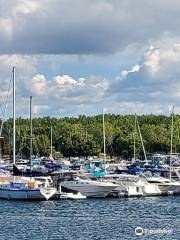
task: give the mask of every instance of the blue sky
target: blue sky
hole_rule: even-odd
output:
[[[180,114],[180,34],[179,30],[180,18],[180,5],[179,0],[150,0],[140,0],[136,1],[130,0],[66,0],[0,0],[0,98],[2,107],[7,94],[8,82],[12,66],[16,65],[17,87],[16,91],[17,99],[17,115],[24,117],[28,116],[28,108],[29,96],[33,95],[33,116],[77,116],[81,114],[95,115],[102,112],[101,108],[105,107],[107,112],[118,114],[151,114],[170,114],[173,105],[175,105],[175,112]],[[12,97],[10,95],[6,116],[11,116],[11,107]]]

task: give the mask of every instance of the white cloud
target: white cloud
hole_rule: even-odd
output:
[[[1,17],[0,22],[1,35],[4,39],[4,41],[10,41],[12,37],[13,32],[13,28],[11,19],[9,18],[2,18]]]
[[[16,1],[15,8],[14,6],[13,12],[16,17],[17,17],[18,14],[31,14],[37,11],[40,7],[39,3],[37,1],[29,0],[31,1],[27,0],[26,1],[22,0],[18,1],[20,0]]]
[[[161,47],[161,48],[150,47],[148,51],[141,58],[138,63],[139,68],[133,68],[138,71],[132,71],[133,67],[128,70],[122,71],[119,78],[118,78],[112,83],[108,92],[108,97],[112,96],[112,101],[116,102],[116,104],[120,103],[124,103],[125,108],[134,110],[139,108],[138,112],[145,113],[154,113],[158,114],[163,113],[169,114],[169,110],[173,104],[174,106],[175,104],[177,112],[179,110],[180,90],[180,49],[178,44],[176,44],[170,48]]]
[[[38,115],[42,113],[43,113],[43,112],[48,110],[49,108],[49,106],[47,105],[33,105],[33,110],[32,108],[33,114],[37,115],[35,114],[39,114]]]
[[[84,84],[85,79],[83,78],[81,78],[77,80],[73,79],[71,76],[67,75],[62,75],[64,76],[55,76],[53,80],[53,81],[57,87],[61,88],[62,87],[70,87],[70,88],[74,86],[74,87],[77,86],[83,86]]]
[[[159,49],[154,49],[152,46],[149,51],[146,53],[145,58],[144,65],[148,68],[146,69],[150,72],[149,73],[153,75],[157,73],[160,69],[160,53]]]
[[[39,115],[64,115],[85,113],[92,114],[99,113],[104,105],[110,112],[121,113],[169,113],[172,104],[178,105],[176,108],[179,112],[180,87],[180,37],[178,28],[180,20],[180,7],[179,0],[170,1],[158,0],[146,1],[142,0],[136,1],[125,0],[117,1],[101,0],[97,1],[87,0],[41,0],[37,1],[33,0],[7,0],[1,1],[0,16],[0,54],[5,54],[0,56],[0,95],[3,102],[6,95],[12,67],[16,64],[17,92],[17,114],[26,116],[28,112],[29,96],[33,95],[34,114]],[[9,102],[9,115],[11,115],[11,106]],[[148,48],[147,53],[142,52]],[[26,55],[18,55],[19,52]],[[30,54],[40,54],[34,56]]]
[[[44,75],[37,74],[37,75],[32,78],[29,83],[30,85],[30,87],[31,93],[35,95],[36,96],[41,96],[46,95],[46,93],[48,90],[48,85],[47,81],[44,76]]]
[[[140,70],[141,66],[137,64],[138,65],[134,65],[130,70],[122,70],[120,76],[121,77],[117,77],[117,80],[122,80],[127,77],[129,73],[139,72],[138,71]]]
[[[8,92],[9,85],[11,79],[11,83],[10,94],[9,99],[7,107],[7,112],[6,116],[12,116],[12,67],[16,65],[16,85],[17,105],[17,111],[19,115],[22,114],[26,114],[27,108],[27,99],[29,96],[29,87],[30,89],[29,80],[35,75],[36,71],[37,61],[36,63],[36,58],[32,56],[10,55],[0,55],[0,95],[1,97],[0,102],[4,108],[4,106]],[[1,114],[0,117],[2,117]]]
[[[47,115],[51,114],[54,115],[71,113],[76,115],[82,113],[84,109],[86,112],[86,106],[93,106],[99,102],[101,102],[109,86],[109,81],[102,77],[94,76],[75,78],[69,75],[56,75],[52,77],[48,77],[41,73],[40,69],[42,62],[40,62],[41,58],[38,56],[7,55],[6,55],[0,55],[0,88],[1,104],[4,104],[10,79],[12,76],[12,67],[16,65],[16,100],[17,115],[28,116],[29,110],[29,96],[33,95],[33,110],[35,115]],[[7,116],[12,116],[12,87],[11,89],[11,95],[8,102]]]
[[[33,106],[34,115],[64,115],[93,114],[101,113],[102,107],[106,107],[108,112],[127,114],[136,113],[140,114],[151,113],[160,114],[164,113],[168,114],[174,104],[178,112],[180,108],[179,104],[180,96],[180,71],[179,67],[180,59],[180,49],[177,43],[170,48],[161,47],[158,48],[152,47],[131,67],[120,71],[120,76],[110,80],[110,79],[100,76],[84,76],[76,78],[67,74],[61,75],[47,76],[40,71],[42,63],[39,56],[4,55],[0,56],[0,69],[1,73],[0,78],[0,95],[2,99],[6,96],[9,78],[14,63],[17,62],[16,74],[17,86],[17,115],[28,116],[29,108],[29,95],[33,96]],[[8,116],[11,116],[11,102],[9,102]]]
[[[164,38],[166,42],[171,38],[180,38],[178,28],[180,20],[179,12],[180,10],[179,0],[174,0],[172,5],[172,0],[155,0],[147,1],[139,0],[138,2],[130,0],[112,1],[114,0],[101,0],[97,1],[85,0],[37,0],[19,0],[13,1],[11,0],[1,1],[0,16],[0,25],[2,29],[0,32],[1,43],[0,48],[0,53],[4,54],[11,53],[23,53],[27,54],[31,53],[78,54],[104,54],[114,53],[135,44],[138,48],[154,42]]]

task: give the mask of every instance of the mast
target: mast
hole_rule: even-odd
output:
[[[134,128],[134,162],[136,158],[136,120],[137,122],[136,117],[136,113],[135,115]]]
[[[106,160],[106,142],[105,129],[105,125],[104,112],[104,108],[102,109],[103,123],[103,150],[104,160]]]
[[[53,155],[52,152],[53,152],[52,139],[52,124],[51,127],[51,144],[50,148],[51,148],[50,156],[52,159]]]
[[[141,133],[138,120],[136,115],[136,121],[139,133],[141,141],[142,146],[145,159],[146,163],[147,165],[148,163],[147,158],[144,145]]]
[[[30,172],[32,169],[32,96],[30,96]]]
[[[15,120],[16,116],[15,105],[16,101],[15,88],[15,68],[14,66],[12,71],[13,75],[13,165],[17,164],[16,163],[16,124]]]
[[[172,109],[171,122],[171,136],[170,151],[170,174],[169,177],[171,181],[172,179],[172,159],[173,145],[173,138],[174,124],[174,105]]]

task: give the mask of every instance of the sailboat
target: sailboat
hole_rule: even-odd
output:
[[[16,200],[47,200],[51,198],[56,192],[56,189],[53,187],[45,187],[42,182],[38,183],[37,182],[36,180],[32,179],[29,181],[21,179],[17,180],[16,181],[16,176],[12,182],[8,182],[0,185],[0,197],[1,199]]]
[[[33,179],[29,179],[19,178],[17,181],[15,176],[11,182],[6,182],[0,185],[0,198],[4,199],[25,200],[47,200],[51,197],[56,193],[56,189],[55,188],[48,185],[43,184],[43,182],[38,182]],[[13,164],[15,167],[16,163],[16,156],[15,152],[16,148],[16,127],[15,116],[16,118],[15,109],[15,67],[13,67]],[[31,110],[30,113],[31,115]]]
[[[156,184],[159,188],[163,195],[164,194],[180,194],[180,182],[172,179],[172,164],[173,146],[173,142],[174,124],[174,105],[173,107],[171,117],[171,132],[170,149],[170,158],[169,175],[169,180],[168,178],[160,177],[151,177],[147,178],[147,181],[150,183]]]
[[[45,170],[47,169],[43,169],[43,172],[42,169],[38,170],[33,169],[32,162],[32,156],[33,150],[32,143],[33,138],[32,135],[32,96],[30,96],[30,157],[29,161],[30,163],[30,167],[26,165],[24,165],[20,167],[18,165],[14,164],[13,165],[13,175],[16,176],[24,176],[29,177],[42,176],[49,176],[48,171]]]
[[[144,196],[159,195],[162,193],[161,192],[156,184],[152,184],[148,183],[146,179],[139,176],[138,175],[124,174],[120,173],[122,174],[113,174],[105,175],[104,178],[105,179],[109,181],[119,185],[119,186],[113,191],[118,193],[118,196],[134,197],[135,196]],[[136,160],[136,134],[137,130],[138,130],[140,137],[141,142],[146,163],[147,164],[148,163],[141,133],[137,117],[135,114],[134,135],[134,156],[133,161],[135,164]],[[139,171],[141,169],[137,168],[138,172]],[[133,168],[132,168],[132,170],[137,170]],[[123,172],[123,169],[119,171]]]

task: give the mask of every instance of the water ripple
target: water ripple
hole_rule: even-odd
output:
[[[5,240],[13,240],[20,239],[24,240],[29,239],[38,240],[42,239],[57,240],[119,240],[119,239],[126,240],[136,239],[134,235],[134,229],[138,226],[148,229],[157,229],[168,228],[172,230],[172,234],[160,235],[145,235],[140,239],[164,239],[172,239],[174,240],[179,239],[180,233],[180,197],[150,197],[148,198],[114,199],[91,199],[76,201],[65,200],[57,201],[32,202],[12,201],[0,201],[0,239]]]

